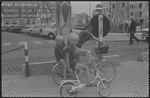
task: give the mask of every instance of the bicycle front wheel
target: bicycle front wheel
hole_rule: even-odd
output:
[[[114,65],[110,62],[106,61],[102,62],[97,66],[100,70],[100,74],[103,80],[104,79],[105,79],[109,82],[110,82],[115,78],[116,74],[116,69]]]
[[[77,91],[69,92],[71,89],[71,88],[75,86],[75,84],[71,82],[66,82],[61,85],[59,91],[60,89],[60,93],[61,97],[75,97],[77,93]]]
[[[103,81],[99,81],[97,85],[97,91],[99,95],[100,93],[100,96],[105,97],[106,97],[110,94],[111,88],[109,82],[105,81],[107,80],[101,80]]]
[[[55,83],[59,85],[60,85],[60,81],[64,79],[64,78],[61,65],[60,64],[56,64],[58,65],[55,65],[54,69],[52,71],[52,77]],[[68,75],[66,76],[67,80],[68,80],[72,79],[71,75]]]

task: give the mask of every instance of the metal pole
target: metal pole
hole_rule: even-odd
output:
[[[99,38],[99,44],[98,49],[101,49],[100,48],[103,44],[103,15],[99,15],[98,18],[98,24]],[[99,60],[102,60],[103,59],[103,55],[99,53]],[[98,50],[98,51],[99,51],[100,50]]]
[[[89,21],[91,18],[91,5],[89,0]]]
[[[25,50],[24,48],[25,56],[25,76],[28,77],[29,77],[29,66],[28,53],[28,48],[27,43],[24,43],[24,46]]]

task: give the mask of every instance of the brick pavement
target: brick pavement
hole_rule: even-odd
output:
[[[29,97],[59,97],[59,92],[58,87],[53,81],[51,77],[51,75],[35,76],[27,78],[26,78],[21,75],[13,75],[15,76],[7,75],[2,75],[2,96],[12,96],[17,97],[15,96],[22,97],[24,96]],[[141,94],[139,95],[144,96],[148,94],[148,80],[147,82],[148,77],[145,75],[148,75],[148,67],[145,63],[141,62],[126,62],[128,63],[124,63],[120,64],[123,66],[117,66],[117,74],[115,79],[110,83],[111,85],[111,94],[108,96],[110,97],[132,96],[140,96],[137,94]],[[93,88],[88,88],[86,92],[79,93],[77,96],[78,97],[100,97],[100,96],[96,91],[95,87],[91,87]],[[142,78],[140,79],[139,80],[139,76],[140,74]],[[86,81],[84,80],[85,76],[82,81],[82,82]],[[142,71],[142,73],[139,73],[139,71]],[[144,81],[141,81],[142,80]],[[131,84],[133,85],[130,85]],[[143,86],[145,87],[142,87]]]

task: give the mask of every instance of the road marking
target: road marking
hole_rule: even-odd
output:
[[[42,42],[40,41],[33,41],[35,45],[36,44],[42,44]]]
[[[48,43],[57,43],[55,41],[47,40]]]
[[[26,43],[24,40],[23,42],[19,42],[19,45],[24,45],[24,43]]]
[[[11,45],[12,42],[6,42],[1,46],[6,46]]]
[[[105,57],[115,57],[120,55],[110,55],[108,56],[102,56]]]

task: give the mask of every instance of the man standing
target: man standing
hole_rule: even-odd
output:
[[[133,40],[134,38],[137,42],[138,43],[139,43],[139,39],[138,38],[134,36],[136,31],[136,22],[133,17],[129,18],[131,19],[131,24],[129,25],[129,29],[127,35],[127,37],[130,32],[130,41],[129,45],[133,45]]]

